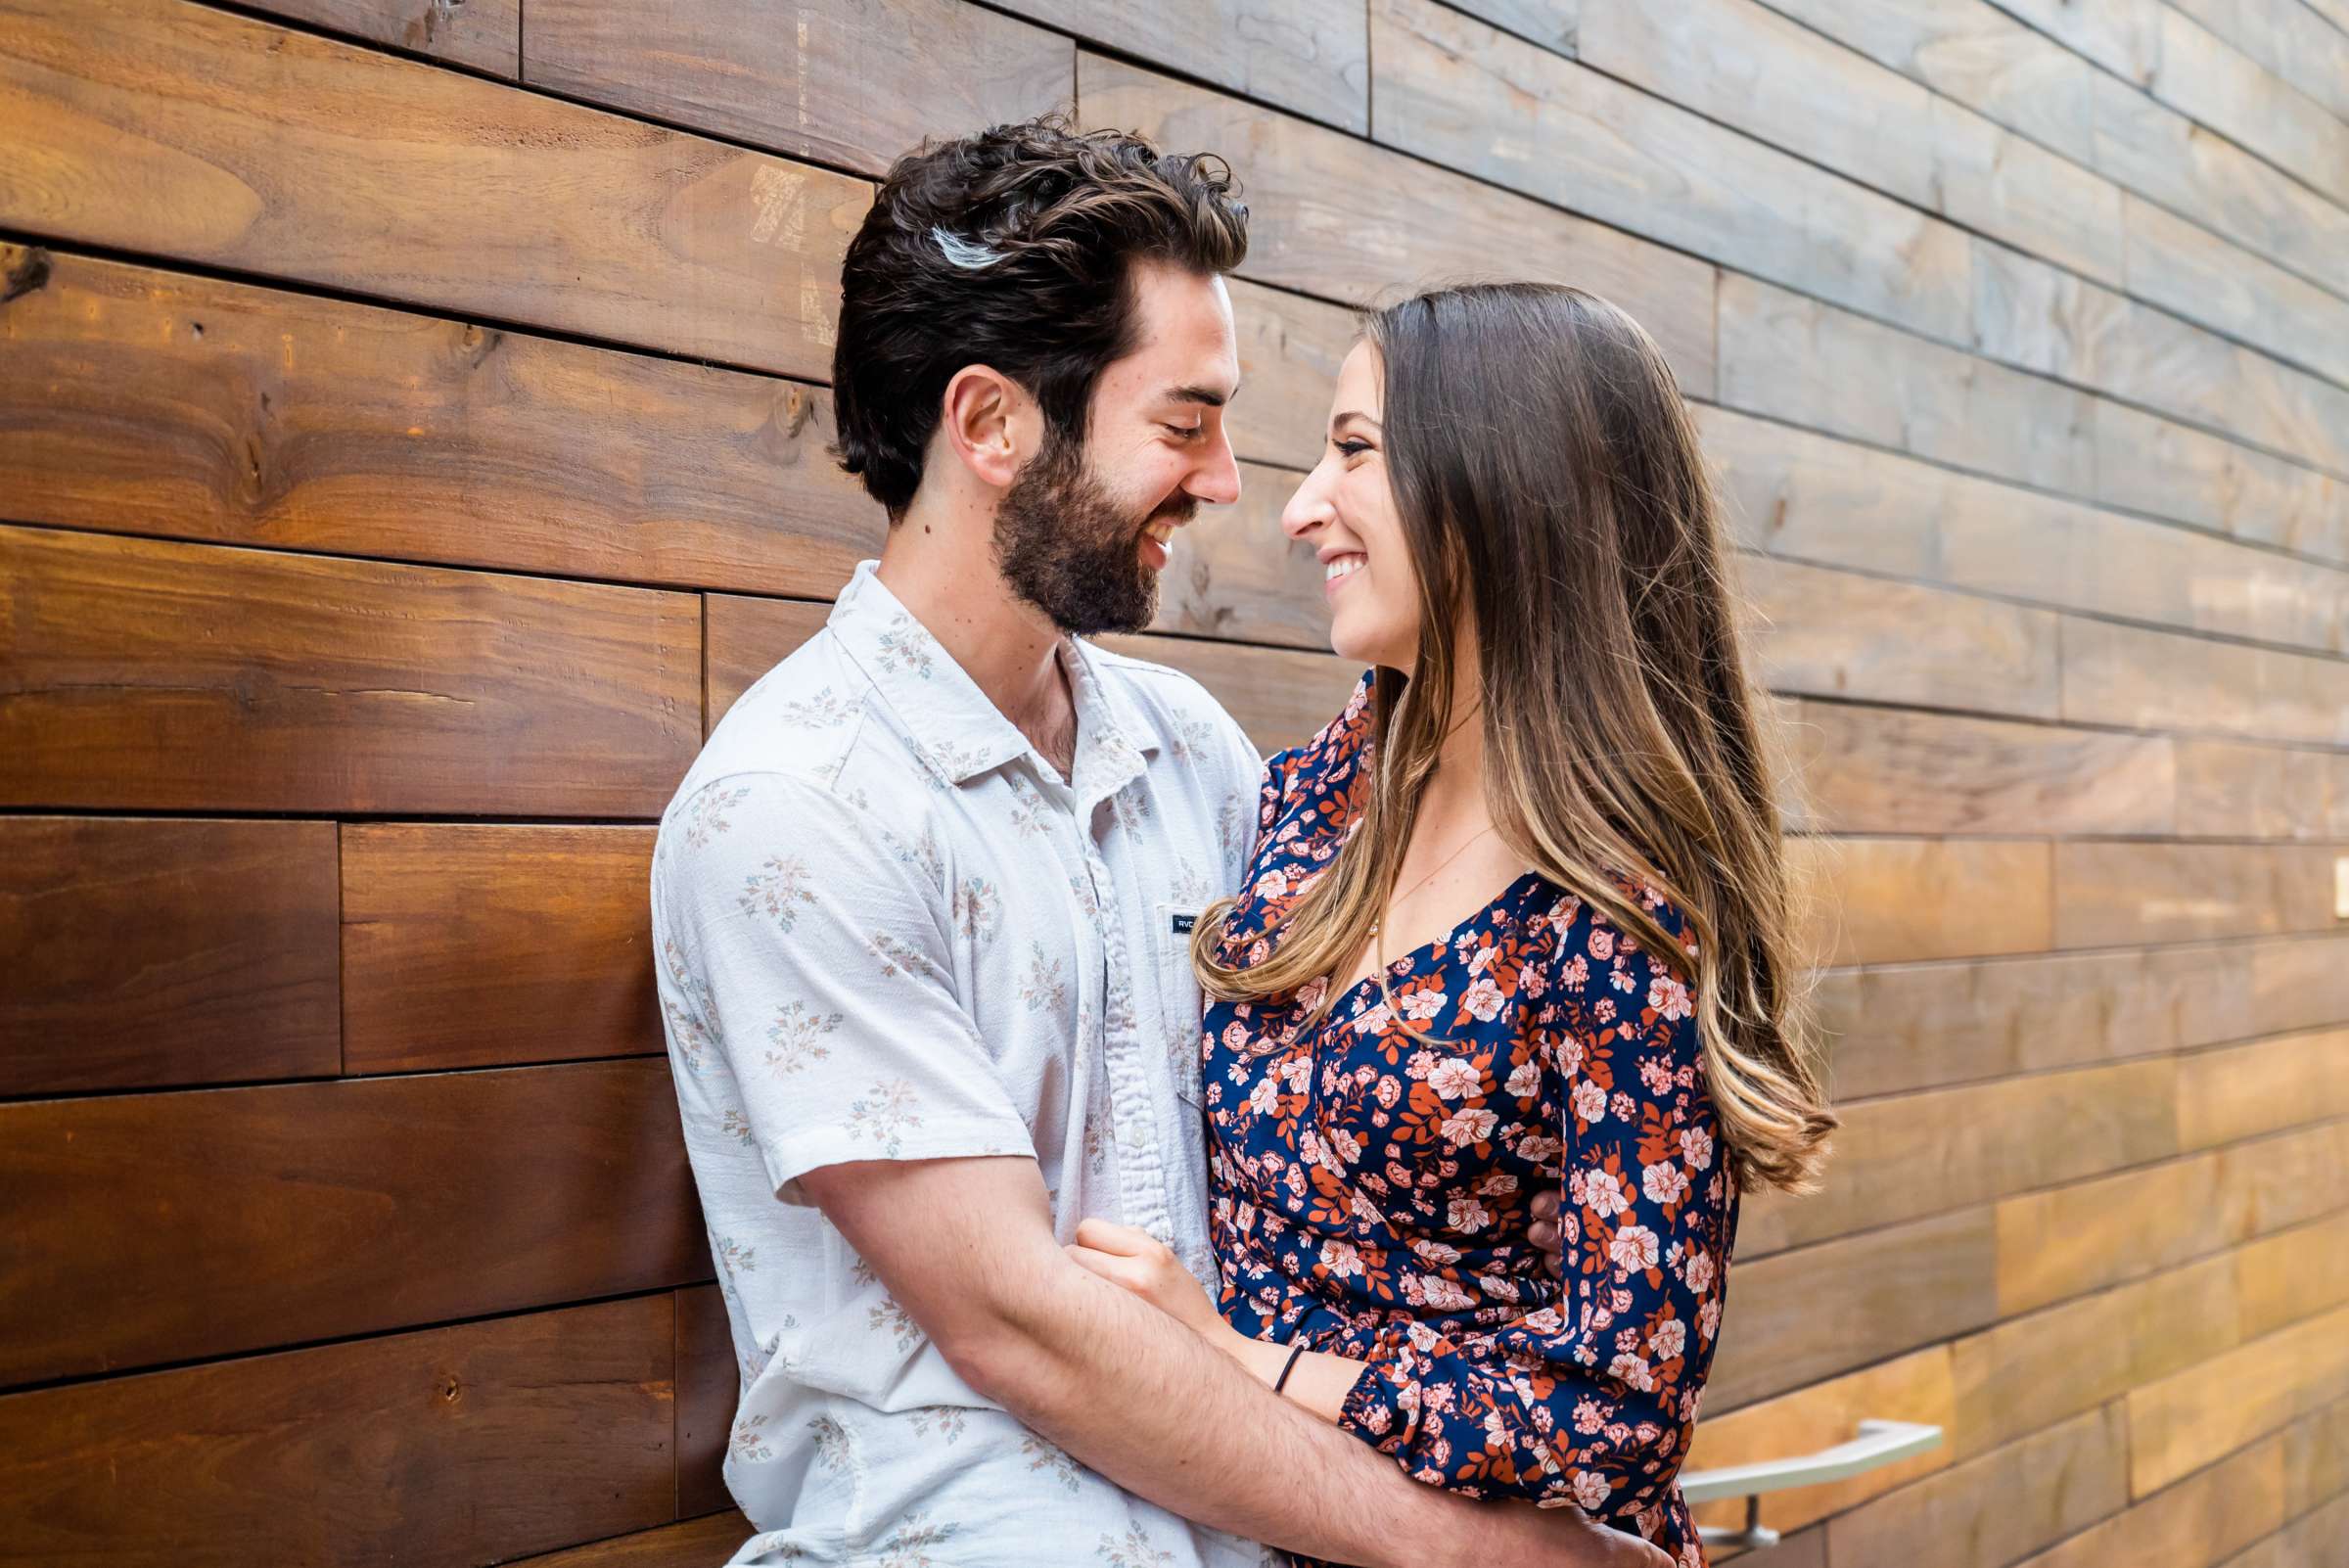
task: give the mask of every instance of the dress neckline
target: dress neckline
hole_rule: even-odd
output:
[[[1340,992],[1325,1017],[1325,1023],[1339,1020],[1343,1006],[1366,987],[1375,989],[1382,975],[1391,975],[1398,964],[1406,966],[1401,978],[1407,979],[1430,953],[1450,950],[1454,944],[1505,908],[1523,900],[1527,883],[1547,883],[1547,879],[1538,870],[1528,869],[1501,889],[1491,900],[1462,918],[1446,933],[1380,965]]]

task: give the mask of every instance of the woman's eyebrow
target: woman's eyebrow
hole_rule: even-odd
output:
[[[1383,431],[1379,421],[1363,411],[1350,409],[1334,414],[1331,419],[1330,424],[1333,430],[1348,420],[1357,420],[1368,426],[1374,431]]]

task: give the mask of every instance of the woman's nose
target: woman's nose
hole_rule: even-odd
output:
[[[1330,521],[1332,515],[1320,478],[1320,473],[1317,469],[1305,478],[1284,507],[1280,520],[1281,529],[1290,539],[1298,539],[1313,529]]]

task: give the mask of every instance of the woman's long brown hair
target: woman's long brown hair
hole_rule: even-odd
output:
[[[1761,721],[1766,700],[1747,678],[1727,571],[1718,500],[1675,379],[1649,335],[1618,307],[1570,286],[1513,283],[1439,289],[1365,316],[1364,335],[1382,359],[1386,467],[1420,587],[1421,637],[1412,671],[1378,670],[1371,707],[1374,773],[1362,822],[1284,917],[1271,952],[1245,969],[1218,961],[1229,899],[1211,908],[1195,930],[1193,961],[1210,995],[1246,1000],[1296,991],[1359,953],[1399,874],[1422,796],[1451,726],[1458,649],[1445,630],[1473,616],[1489,807],[1500,836],[1537,870],[1584,899],[1652,955],[1686,975],[1686,953],[1616,875],[1649,886],[1683,913],[1695,945],[1691,989],[1704,1071],[1739,1184],[1814,1191],[1836,1120],[1825,1104],[1819,1049],[1805,1007],[1795,891],[1782,847],[1775,753]],[[1330,984],[1314,1012],[1316,1022],[1337,999]]]

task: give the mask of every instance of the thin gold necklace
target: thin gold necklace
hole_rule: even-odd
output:
[[[1374,961],[1374,974],[1384,970],[1386,966],[1382,947],[1379,943],[1385,914],[1390,912],[1395,904],[1417,891],[1465,853],[1479,838],[1494,831],[1494,825],[1490,823],[1473,834],[1441,862],[1398,896],[1391,893],[1383,901],[1381,911],[1373,920],[1368,931]],[[1439,748],[1481,712],[1481,700],[1448,729],[1439,744]]]
[[[1384,916],[1401,899],[1391,896],[1385,901],[1380,915],[1374,919],[1369,929],[1369,938],[1374,965],[1371,976],[1382,975],[1387,966],[1381,936]],[[1472,835],[1433,869],[1406,889],[1403,897],[1407,898],[1455,860],[1482,837],[1494,831],[1491,823]]]

